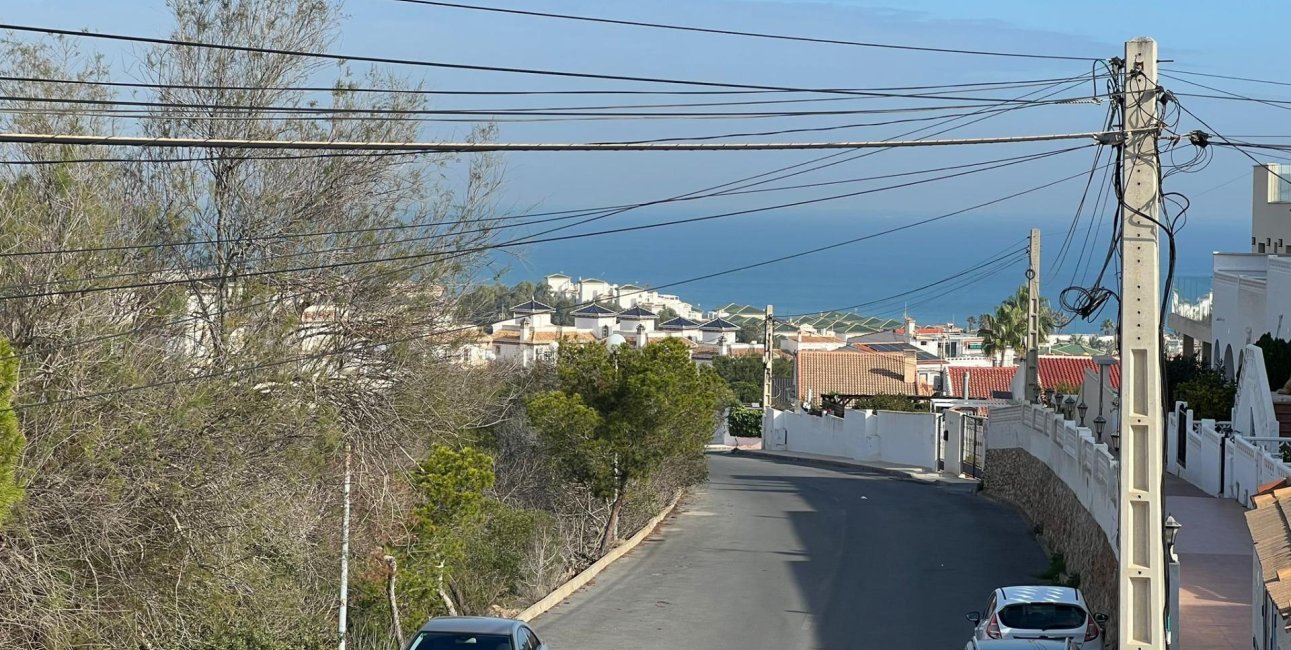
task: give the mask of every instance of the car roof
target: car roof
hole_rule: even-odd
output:
[[[1003,587],[998,590],[1000,605],[1036,602],[1049,602],[1071,604],[1085,607],[1084,600],[1078,589],[1069,587],[1030,585]]]
[[[524,624],[519,620],[492,617],[454,616],[433,618],[421,627],[419,631],[448,632],[456,632],[472,634],[492,634],[505,635],[510,634],[518,627]]]

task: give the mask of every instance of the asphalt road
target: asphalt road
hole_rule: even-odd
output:
[[[984,607],[991,590],[1000,585],[1033,583],[1048,563],[1020,515],[981,496],[868,472],[736,455],[710,455],[710,481],[644,543],[601,574],[593,583],[533,622],[540,637],[555,650],[844,648],[934,650],[963,648],[972,629],[963,613]]]

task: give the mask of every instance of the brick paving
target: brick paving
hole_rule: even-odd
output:
[[[1246,509],[1233,500],[1211,497],[1178,477],[1166,476],[1166,511],[1176,517],[1183,526],[1177,541],[1181,567],[1179,648],[1186,650],[1243,650],[1251,647],[1252,544],[1243,514]]]

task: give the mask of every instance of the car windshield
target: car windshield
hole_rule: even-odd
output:
[[[1038,630],[1071,629],[1081,627],[1086,621],[1086,612],[1080,607],[1076,605],[1057,603],[1028,603],[1005,606],[999,613],[999,622],[1008,628]]]
[[[423,631],[413,641],[407,650],[514,650],[509,637],[504,635],[476,634],[453,632]]]

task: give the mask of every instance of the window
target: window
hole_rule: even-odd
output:
[[[510,639],[506,635],[475,634],[452,632],[431,632],[427,631],[419,633],[407,650],[513,650]]]
[[[1291,166],[1287,166],[1275,164],[1269,165],[1270,173],[1270,181],[1271,185],[1270,194],[1270,202],[1291,202],[1291,170]]]
[[[1000,623],[1011,628],[1034,630],[1047,630],[1079,628],[1086,624],[1087,614],[1082,608],[1076,605],[1048,602],[1008,605],[999,612]]]
[[[537,650],[541,644],[541,642],[534,632],[530,629],[526,627],[521,627],[521,638],[524,643],[522,646],[522,650]]]

